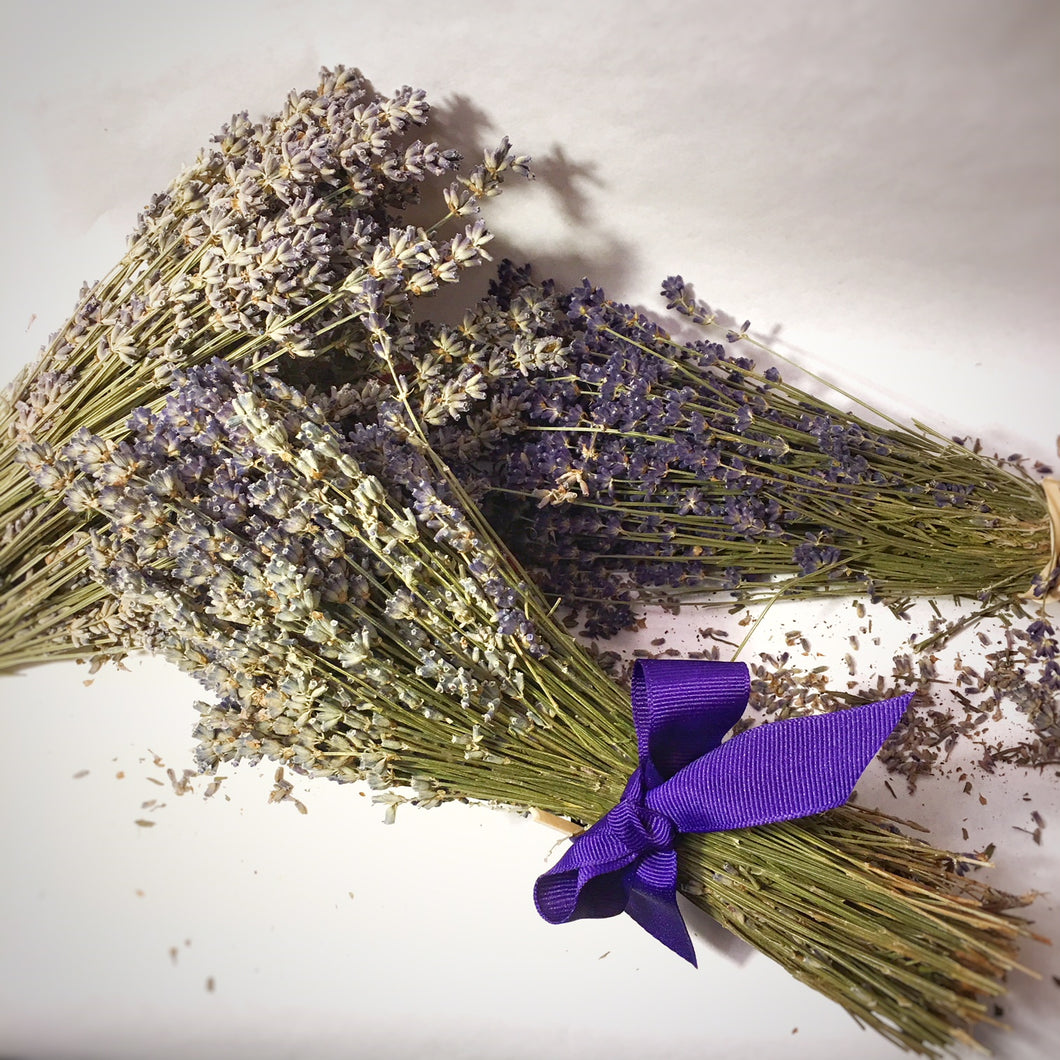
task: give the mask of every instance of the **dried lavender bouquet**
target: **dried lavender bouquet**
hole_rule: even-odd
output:
[[[236,114],[166,190],[154,196],[140,217],[123,258],[105,278],[83,289],[75,312],[0,399],[0,672],[40,661],[124,651],[112,602],[88,576],[80,536],[89,513],[68,509],[38,492],[32,480],[62,486],[52,455],[80,427],[110,438],[119,436],[132,409],[162,399],[178,370],[217,356],[247,366],[284,358],[343,357],[386,324],[387,340],[398,350],[407,339],[413,303],[481,261],[490,235],[481,220],[457,222],[476,212],[478,201],[497,193],[505,172],[526,172],[526,160],[511,154],[506,140],[467,174],[438,189],[437,221],[428,230],[408,222],[425,180],[455,173],[461,160],[456,151],[418,138],[430,113],[424,92],[405,87],[386,97],[374,92],[355,69],[322,69],[317,86],[288,96],[279,112],[253,123],[246,113]]]
[[[543,347],[560,351],[549,366],[490,380],[490,403],[475,407],[460,423],[440,424],[432,436],[531,572],[550,593],[588,608],[590,633],[606,636],[635,618],[627,602],[705,598],[713,593],[796,597],[835,593],[861,593],[896,604],[916,595],[976,597],[987,607],[1008,606],[1028,592],[1040,600],[1056,589],[1060,576],[1060,482],[1038,480],[1016,459],[1000,460],[922,426],[885,418],[862,404],[864,414],[844,410],[717,342],[680,343],[657,323],[610,299],[588,283],[565,291],[505,262],[487,298],[456,332],[444,329],[421,339],[425,369],[435,375],[455,347],[469,360],[485,364],[502,349],[526,356]],[[677,277],[663,285],[669,305],[702,324],[714,319]],[[748,339],[745,328],[728,333],[729,342]],[[836,403],[850,396],[832,389]],[[1046,501],[1054,493],[1052,522]]]
[[[539,809],[588,824],[616,803],[637,756],[627,694],[557,622],[544,596],[528,581],[419,428],[411,395],[390,359],[391,382],[340,388],[316,402],[269,374],[245,374],[219,361],[183,374],[160,410],[136,412],[127,438],[116,442],[79,431],[57,457],[61,470],[80,477],[65,490],[69,504],[98,514],[88,554],[94,576],[114,594],[128,638],[193,672],[218,699],[200,706],[198,758],[207,771],[226,761],[272,759],[303,773],[347,781],[366,780],[389,805],[475,799]],[[679,850],[681,888],[692,902],[888,1039],[921,1055],[936,1056],[991,1018],[984,999],[1002,990],[1028,926],[1007,911],[1021,902],[962,875],[975,862],[908,837],[881,814],[847,806],[819,816],[759,828],[684,837]]]

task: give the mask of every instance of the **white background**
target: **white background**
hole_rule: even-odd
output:
[[[313,85],[320,64],[358,65],[382,92],[407,83],[426,89],[458,144],[490,145],[504,133],[537,160],[537,183],[510,189],[489,213],[501,250],[572,283],[588,273],[614,296],[661,313],[657,281],[678,271],[706,298],[888,409],[1048,462],[1055,459],[1060,218],[1060,7],[1050,2],[646,2],[476,4],[180,1],[170,4],[6,4],[2,9],[0,376],[9,379],[71,310],[80,282],[103,274],[120,256],[137,211],[235,110],[273,111],[289,89]],[[0,1057],[574,1057],[896,1057],[898,1052],[762,959],[691,915],[701,967],[690,969],[625,919],[551,928],[535,916],[529,890],[549,857],[555,834],[510,814],[463,806],[400,814],[393,828],[356,788],[298,781],[295,792],[310,812],[267,802],[272,769],[230,771],[217,796],[174,795],[164,769],[190,766],[195,682],[152,660],[132,660],[129,673],[57,665],[0,680]],[[859,797],[931,824],[941,845],[999,847],[991,882],[1015,890],[1055,890],[1060,842],[1058,780],[1009,770],[963,795],[953,776],[892,800],[873,771]],[[1025,959],[1044,979],[1015,978],[1002,1007],[1013,1031],[984,1038],[1002,1058],[1046,1057],[1060,1037],[1060,955],[1033,945]],[[782,646],[784,629],[813,630],[814,648],[838,669],[855,618],[848,605],[774,608],[744,657]],[[726,615],[654,620],[670,646],[695,647],[695,627],[730,623]],[[879,618],[882,667],[916,627]],[[1033,908],[1040,929],[1060,940],[1057,896],[1047,893]],[[1024,832],[1032,806],[1047,820],[1040,848]]]

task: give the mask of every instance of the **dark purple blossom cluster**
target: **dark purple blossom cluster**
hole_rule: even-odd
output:
[[[546,344],[561,354],[538,369],[488,378],[491,409],[478,408],[437,430],[434,440],[468,483],[476,484],[486,508],[524,563],[551,593],[588,610],[588,632],[603,636],[633,621],[632,601],[714,591],[755,592],[783,577],[788,593],[861,592],[895,601],[916,593],[977,594],[984,586],[1026,589],[1033,578],[1035,557],[1002,549],[978,568],[959,554],[959,546],[978,545],[985,531],[1002,537],[1007,526],[1034,520],[1039,501],[1030,483],[956,444],[847,413],[784,382],[775,366],[759,369],[731,345],[705,341],[678,344],[659,324],[612,300],[587,282],[565,293],[505,262],[486,299],[462,327],[480,339],[480,363],[493,363],[504,347]],[[714,319],[709,308],[695,301],[679,277],[671,277],[662,288],[671,306],[700,323]],[[727,335],[733,344],[744,336],[747,325]],[[491,413],[500,404],[508,415],[501,421]]]

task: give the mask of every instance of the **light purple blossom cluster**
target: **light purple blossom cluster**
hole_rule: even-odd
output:
[[[136,406],[161,396],[182,370],[216,356],[248,368],[289,357],[346,360],[345,373],[374,372],[377,358],[399,363],[414,348],[413,304],[487,259],[491,232],[476,214],[481,201],[497,194],[509,173],[528,175],[528,159],[513,152],[506,138],[464,176],[457,151],[420,138],[430,113],[423,91],[405,87],[388,96],[373,93],[358,71],[323,69],[316,87],[289,95],[279,113],[254,123],[245,112],[234,116],[190,166],[142,212],[123,260],[106,279],[84,289],[74,315],[0,400],[0,644],[0,667],[69,654],[70,642],[118,651],[105,602],[92,598],[79,556],[78,521],[59,516],[53,502],[36,493],[20,461],[54,491],[68,483],[49,463],[77,426],[111,436]],[[434,179],[437,208],[429,230],[410,222],[409,209]]]
[[[80,430],[56,460],[71,479],[65,502],[76,512],[97,516],[88,547],[94,576],[116,596],[128,641],[163,655],[199,678],[218,700],[201,708],[199,763],[209,769],[222,760],[273,758],[298,769],[346,780],[366,778],[379,789],[412,783],[423,801],[437,800],[454,777],[441,765],[426,774],[417,755],[423,741],[460,745],[459,768],[487,770],[503,761],[507,741],[547,726],[555,704],[533,682],[534,665],[551,654],[528,610],[539,597],[504,558],[415,431],[400,405],[382,400],[369,415],[351,416],[350,392],[339,390],[313,401],[274,376],[248,375],[219,360],[181,375],[160,412],[137,411],[126,439],[114,442]]]
[[[74,372],[88,346],[94,362],[145,363],[156,383],[166,383],[172,372],[210,356],[230,352],[234,337],[257,339],[236,355],[248,360],[278,350],[303,356],[371,340],[390,320],[407,321],[411,300],[456,280],[463,269],[482,262],[490,235],[480,218],[454,233],[431,234],[403,219],[425,179],[453,173],[461,161],[457,151],[413,137],[429,118],[424,92],[406,87],[387,97],[371,93],[359,72],[340,67],[324,71],[316,88],[289,95],[280,113],[256,123],[238,113],[165,191],[151,198],[129,240],[129,250],[114,278],[83,291],[81,302],[66,328],[52,340],[24,391],[10,396],[16,415],[8,431],[16,438],[38,438],[58,408],[69,414]],[[513,155],[506,139],[469,173],[440,189],[437,222],[474,215],[479,201],[497,193],[506,172],[528,173],[526,157]]]

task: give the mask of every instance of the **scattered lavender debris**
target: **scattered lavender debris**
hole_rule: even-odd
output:
[[[787,650],[758,652],[751,661],[751,712],[737,728],[747,728],[762,720],[826,712],[915,690],[913,705],[879,756],[888,771],[902,777],[911,793],[922,777],[942,775],[951,757],[963,767],[949,770],[967,795],[973,792],[971,757],[983,773],[993,773],[998,765],[1037,768],[1060,763],[1060,725],[1057,715],[1056,633],[1051,623],[1037,616],[1023,628],[1014,622],[990,635],[978,631],[971,655],[941,647],[921,655],[912,648],[895,652],[889,669],[850,681],[857,669],[855,660],[827,654],[815,655],[801,629],[790,629],[774,636]],[[680,652],[690,658],[731,658],[719,645],[736,646],[725,631],[707,626],[698,629],[699,643],[713,642],[705,649]],[[664,637],[655,637],[650,648],[634,648],[628,654],[635,658],[670,653]],[[629,663],[616,653],[608,665],[622,680],[628,679]],[[854,601],[855,614],[864,621],[868,613],[862,601]],[[856,634],[844,638],[858,653],[862,642]],[[1025,718],[1026,725],[1013,731],[1012,719]],[[1045,826],[1037,810],[1032,817],[1038,830]],[[740,624],[749,624],[749,614]]]
[[[293,797],[294,785],[285,779],[283,766],[276,770],[274,777],[274,786],[268,797],[268,803],[288,801],[292,802],[300,813],[305,815],[308,811],[307,807],[299,800]]]

